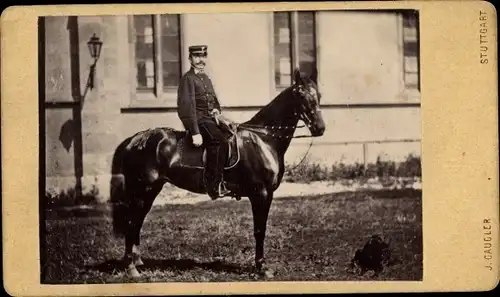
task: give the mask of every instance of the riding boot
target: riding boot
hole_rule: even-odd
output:
[[[218,145],[211,146],[207,148],[207,160],[205,176],[206,178],[207,191],[210,197],[214,200],[218,198],[223,197],[230,193],[226,188],[225,184],[223,180],[223,176],[224,166],[227,160],[228,153],[226,144]]]

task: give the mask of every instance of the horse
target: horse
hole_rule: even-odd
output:
[[[284,90],[246,122],[234,122],[233,132],[228,134],[232,157],[226,164],[224,171],[224,178],[233,198],[248,197],[252,210],[255,244],[255,265],[253,269],[260,275],[266,275],[264,245],[268,216],[274,193],[280,185],[285,171],[284,157],[296,130],[300,119],[307,127],[312,137],[321,137],[325,130],[325,125],[320,107],[321,94],[318,90],[316,70],[311,75],[303,74],[296,67],[293,74],[293,82]],[[128,273],[133,277],[140,277],[137,267],[143,264],[140,253],[140,234],[143,223],[156,197],[167,182],[182,189],[200,194],[206,194],[203,180],[204,174],[204,166],[187,166],[182,160],[195,159],[194,165],[203,165],[205,153],[203,147],[195,148],[190,141],[191,137],[187,131],[174,129],[170,127],[161,127],[140,131],[124,140],[119,144],[114,153],[112,163],[112,177],[110,183],[110,199],[112,210],[112,222],[113,234],[118,238],[125,238],[125,253],[123,260]]]

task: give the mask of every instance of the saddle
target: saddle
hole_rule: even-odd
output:
[[[184,167],[204,169],[206,162],[206,148],[202,146],[198,147],[193,145],[191,136],[189,132],[185,130],[185,134],[179,139],[178,145],[180,154],[180,165]],[[217,115],[216,120],[221,128],[222,127],[226,133],[229,147],[227,161],[224,167],[227,170],[232,168],[240,161],[240,152],[238,148],[240,139],[236,136],[237,124],[221,115]]]

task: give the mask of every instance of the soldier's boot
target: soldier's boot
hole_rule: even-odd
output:
[[[224,165],[225,165],[228,152],[227,151],[227,144],[222,144],[218,146],[209,147],[207,150],[206,178],[207,192],[212,200],[226,196],[232,192],[227,189],[223,178]]]

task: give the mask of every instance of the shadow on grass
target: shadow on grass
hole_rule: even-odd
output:
[[[64,208],[63,207],[59,208],[45,209],[45,216],[46,220],[61,220],[73,218],[89,218],[106,217],[110,217],[111,211],[107,204],[95,204],[97,205],[83,206],[79,206]]]
[[[283,199],[275,199],[272,204],[285,203],[285,204],[309,200],[309,201],[320,200],[334,200],[344,198],[350,201],[364,201],[368,197],[375,199],[408,199],[408,198],[420,200],[422,197],[422,190],[416,189],[362,189],[355,191],[349,191],[317,194],[313,194],[306,196],[299,196],[291,195]],[[232,201],[228,201],[229,204]]]
[[[252,268],[247,266],[240,266],[235,264],[225,263],[221,261],[200,262],[190,259],[154,259],[142,258],[144,265],[137,267],[140,272],[146,270],[156,270],[187,271],[199,268],[215,272],[221,272],[241,274],[252,272]],[[89,265],[85,266],[85,269],[90,270],[96,270],[105,273],[112,273],[115,271],[126,269],[126,264],[121,260],[114,259],[95,265]]]
[[[284,204],[293,201],[302,201],[306,199],[312,200],[315,199],[334,199],[337,197],[350,197],[351,200],[359,199],[364,200],[367,195],[375,199],[379,199],[422,198],[422,190],[416,189],[409,188],[405,189],[363,189],[352,192],[342,192],[318,194],[312,194],[308,196],[296,196],[292,195],[283,200]],[[46,209],[45,214],[46,220],[58,220],[82,218],[106,218],[110,219],[111,213],[110,205],[106,203],[94,204],[96,205],[85,206],[65,207]],[[162,205],[155,205],[151,211],[153,213],[167,209],[170,211],[180,211],[199,210],[202,208],[212,209],[214,206],[212,201],[205,201],[196,204]],[[228,200],[222,201],[216,206],[219,208],[223,205],[231,208],[235,200]],[[237,203],[250,203],[247,199],[245,201]],[[281,199],[277,199],[275,203],[279,203]]]
[[[409,188],[411,189],[389,189],[377,190],[365,191],[368,192],[373,198],[380,199],[388,199],[409,198],[422,198],[422,190],[417,189],[413,189]]]

